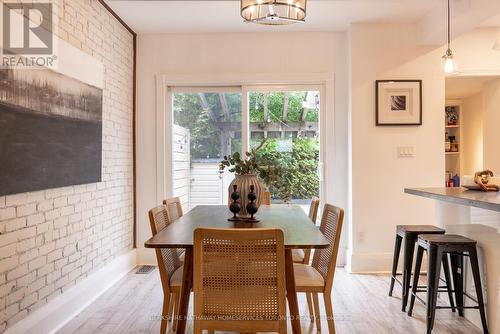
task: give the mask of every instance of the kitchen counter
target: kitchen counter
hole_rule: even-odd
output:
[[[405,193],[444,201],[452,203],[475,207],[500,212],[500,192],[486,192],[473,190],[469,190],[459,187],[461,188],[405,188]]]
[[[488,324],[490,333],[500,334],[500,208],[500,193],[494,192],[471,191],[464,188],[446,188],[407,188],[403,191],[408,194],[436,200],[435,205],[436,220],[432,222],[422,222],[422,224],[433,224],[445,229],[446,233],[463,235],[477,241],[481,274],[487,309]],[[474,287],[468,265],[465,269],[465,290],[470,295],[475,295]],[[475,310],[465,310],[465,316],[480,328],[479,312]],[[471,306],[475,304],[466,298],[466,305]]]

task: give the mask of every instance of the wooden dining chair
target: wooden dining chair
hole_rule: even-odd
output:
[[[271,205],[271,195],[269,190],[266,190],[264,193],[264,204],[267,205]]]
[[[216,330],[221,331],[254,332],[260,331],[286,333],[286,306],[284,240],[283,232],[279,229],[252,228],[222,229],[199,228],[194,231],[194,333],[198,334],[205,330],[212,332]]]
[[[311,265],[303,264],[294,264],[294,269],[296,288],[297,292],[313,293],[313,299],[314,309],[317,331],[321,330],[319,305],[318,298],[318,292],[323,294],[329,332],[331,334],[335,333],[335,326],[333,318],[333,311],[331,295],[341,234],[344,216],[344,210],[330,204],[325,204],[320,226],[320,230],[329,241],[330,245],[328,248],[315,250]]]
[[[311,251],[310,249],[305,250],[299,249],[294,249],[292,252],[293,262],[296,263],[300,263],[309,264]],[[320,199],[319,198],[314,196],[310,204],[309,213],[308,215],[310,219],[313,224],[316,224],[317,217],[320,203]]]
[[[183,216],[183,211],[180,199],[179,197],[172,197],[164,200],[163,203],[166,206],[171,220],[174,221]]]
[[[160,334],[165,334],[167,329],[168,321],[172,319],[172,315],[178,312],[181,285],[183,269],[182,264],[179,257],[180,253],[180,249],[170,248],[156,248],[155,250],[160,274],[160,278],[164,295],[161,321]],[[172,220],[170,218],[166,205],[162,205],[149,210],[149,217],[151,230],[153,236],[171,224]],[[174,329],[177,323],[174,322]]]

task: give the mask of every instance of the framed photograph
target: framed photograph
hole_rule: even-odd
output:
[[[422,125],[422,80],[376,80],[376,125],[381,126]]]

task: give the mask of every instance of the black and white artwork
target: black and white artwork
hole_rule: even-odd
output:
[[[422,84],[421,80],[376,80],[376,126],[422,125]]]
[[[51,69],[0,69],[0,196],[5,195],[78,184],[97,182],[101,181],[102,150],[102,89]]]
[[[392,95],[391,98],[391,110],[394,111],[405,111],[406,109],[406,96],[404,95]]]

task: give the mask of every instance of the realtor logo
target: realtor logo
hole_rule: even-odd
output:
[[[54,21],[53,4],[46,2],[18,2],[3,2],[2,5],[2,67],[51,67],[56,57],[54,54],[54,36],[53,31]]]

